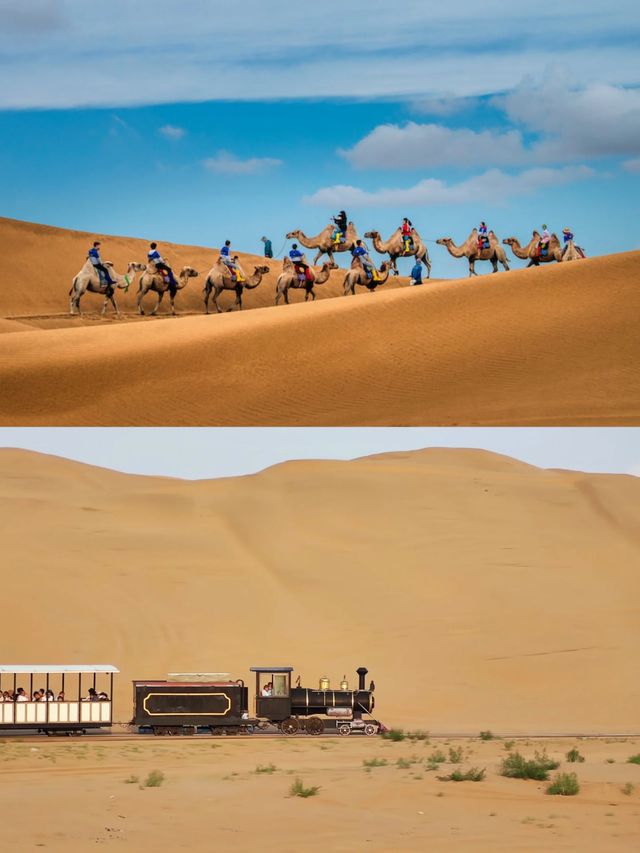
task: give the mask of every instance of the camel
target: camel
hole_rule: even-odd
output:
[[[481,250],[478,249],[478,231],[474,228],[467,239],[458,247],[450,237],[440,238],[436,240],[438,244],[446,246],[452,256],[458,258],[467,257],[469,265],[469,276],[478,275],[475,271],[475,262],[479,260],[491,262],[494,274],[498,272],[498,263],[502,264],[503,268],[508,272],[509,268],[505,251],[500,244],[499,240],[493,231],[488,232],[489,247]]]
[[[562,250],[558,239],[556,235],[552,233],[547,255],[543,256],[538,255],[538,246],[540,238],[539,232],[534,230],[530,241],[524,248],[515,237],[504,238],[503,243],[510,246],[513,253],[517,258],[530,260],[526,267],[537,266],[541,263],[558,262],[562,262]]]
[[[294,239],[299,241],[302,246],[311,249],[319,249],[313,261],[313,266],[317,265],[319,259],[322,255],[326,254],[331,262],[334,263],[333,252],[340,252],[351,251],[354,246],[358,236],[353,222],[349,222],[347,226],[347,230],[344,243],[335,244],[333,240],[333,235],[335,231],[335,225],[331,224],[327,225],[320,234],[314,237],[308,237],[300,230],[289,232],[286,236],[288,240]]]
[[[375,250],[381,254],[389,254],[392,269],[394,274],[398,276],[397,258],[414,256],[416,260],[423,263],[427,270],[427,278],[430,278],[431,264],[427,249],[420,236],[415,229],[412,229],[412,251],[407,255],[404,254],[404,243],[401,228],[398,228],[390,237],[386,242],[381,240],[380,232],[373,230],[365,233],[365,238],[372,239]]]
[[[581,247],[575,245],[574,240],[569,240],[563,250],[561,261],[566,262],[587,258],[584,251]]]
[[[354,258],[344,280],[344,295],[355,295],[357,285],[366,287],[371,293],[375,290],[377,286],[384,284],[388,279],[390,274],[391,266],[390,262],[384,261],[381,265],[380,272],[386,274],[373,280],[368,278],[363,265],[359,258]]]
[[[309,297],[315,300],[316,296],[313,285],[325,283],[329,279],[331,270],[338,268],[337,264],[330,262],[325,262],[319,272],[310,267],[311,278],[301,280],[290,258],[285,257],[283,263],[283,270],[277,279],[275,304],[278,305],[281,299],[284,299],[285,304],[289,304],[288,292],[290,288],[297,289],[305,289],[305,295],[304,302],[308,301]]]
[[[156,314],[165,293],[170,290],[170,286],[161,271],[158,271],[154,263],[150,262],[147,266],[140,280],[137,301],[138,310],[141,315],[145,314],[142,305],[142,299],[148,292],[152,291],[157,294],[157,301],[150,314],[152,316]],[[175,316],[175,307],[174,303],[177,290],[183,289],[191,277],[196,277],[200,274],[190,266],[185,266],[180,272],[178,276],[178,285],[175,293],[170,293],[171,312]]]
[[[223,312],[218,301],[219,297],[224,290],[230,290],[235,291],[236,295],[235,307],[242,310],[242,294],[244,289],[254,289],[259,285],[264,275],[269,272],[269,267],[265,265],[255,267],[253,274],[238,281],[232,281],[228,266],[219,258],[216,263],[208,273],[203,290],[205,309],[205,313],[209,315],[209,301],[212,291],[217,313]]]
[[[79,273],[75,276],[69,293],[70,299],[70,315],[80,314],[80,301],[85,292],[99,293],[105,296],[101,314],[105,314],[108,302],[112,304],[115,314],[120,317],[119,311],[115,298],[115,288],[122,289],[126,292],[134,281],[137,273],[146,270],[145,264],[129,262],[126,274],[121,275],[115,272],[112,263],[106,261],[104,265],[109,267],[111,277],[115,279],[115,285],[108,285],[100,280],[98,273],[88,258]]]

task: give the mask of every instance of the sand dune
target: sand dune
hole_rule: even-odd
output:
[[[378,712],[383,722],[445,732],[625,732],[638,730],[640,625],[640,479],[542,470],[503,456],[472,450],[429,450],[342,462],[291,462],[248,477],[196,482],[127,475],[33,453],[5,449],[0,452],[1,511],[4,564],[3,656],[8,662],[112,660],[122,671],[117,696],[120,720],[129,719],[131,678],[160,677],[170,671],[228,671],[243,677],[249,666],[265,661],[294,665],[307,684],[326,674],[335,681],[365,663],[378,684]]]
[[[138,323],[93,320],[85,327],[42,329],[18,335],[0,335],[0,423],[15,425],[510,425],[627,425],[640,423],[640,339],[637,328],[640,306],[637,269],[640,253],[633,252],[536,270],[522,270],[471,280],[436,282],[420,288],[406,287],[262,310]],[[35,289],[2,287],[5,313],[10,306],[16,318],[53,305],[53,288]],[[55,232],[58,256],[75,269],[87,236]],[[36,230],[29,239],[14,240],[24,258],[35,255]],[[267,302],[273,297],[271,284],[252,291]],[[130,239],[121,249],[123,260],[132,253]],[[55,303],[58,311],[61,284],[56,278]],[[183,247],[185,260],[193,261],[193,249]],[[58,326],[64,322],[55,318],[43,322]],[[0,234],[11,234],[12,225],[0,229]]]

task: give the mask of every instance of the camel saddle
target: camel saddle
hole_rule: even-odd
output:
[[[305,268],[297,264],[295,266],[295,270],[297,277],[300,282],[308,281],[312,281],[313,279],[310,268],[308,267]]]

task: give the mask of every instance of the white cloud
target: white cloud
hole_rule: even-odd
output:
[[[635,158],[626,161],[622,164],[624,169],[629,172],[635,174],[640,174],[640,158]]]
[[[351,149],[339,152],[355,167],[360,169],[383,168],[394,168],[410,169],[451,165],[460,167],[498,162],[504,165],[520,164],[527,160],[521,134],[515,130],[503,132],[490,130],[478,131],[467,129],[450,129],[441,125],[410,122],[402,127],[391,124],[378,126]]]
[[[431,178],[425,179],[408,188],[388,188],[370,192],[353,186],[341,185],[324,188],[302,200],[313,206],[362,208],[367,207],[401,207],[476,203],[499,205],[507,202],[510,198],[528,195],[549,186],[556,186],[591,177],[595,172],[586,166],[571,166],[558,169],[548,168],[531,169],[512,175],[495,168],[457,183],[451,183]]]
[[[182,139],[186,134],[186,130],[180,127],[168,124],[159,128],[158,131],[161,135],[170,140],[175,141]]]
[[[250,0],[226,6],[223,15],[211,14],[212,0],[91,0],[0,0],[0,108],[52,108],[86,106],[118,106],[223,99],[256,99],[347,96],[360,97],[452,98],[505,91],[532,69],[542,69],[558,55],[577,78],[587,83],[599,80],[627,85],[638,83],[637,47],[630,38],[637,0],[619,0],[605,8],[596,0],[583,0],[567,26],[550,27],[548,18],[531,5],[514,4],[505,15],[503,0],[484,0],[481,16],[474,0],[452,0],[438,7],[427,7],[422,0],[405,0],[400,11],[392,4],[372,6],[370,0],[349,0],[347,13],[341,0],[325,0],[320,4],[306,4],[302,20],[291,0]]]
[[[264,172],[281,165],[282,161],[278,159],[270,158],[251,158],[243,160],[235,155],[222,149],[215,157],[208,158],[203,161],[203,165],[206,170],[222,174],[237,175],[251,175]]]

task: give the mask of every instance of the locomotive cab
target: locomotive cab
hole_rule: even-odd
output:
[[[255,699],[256,717],[263,718],[276,722],[281,722],[291,716],[291,674],[294,667],[251,667],[250,671],[256,673],[256,688]]]

